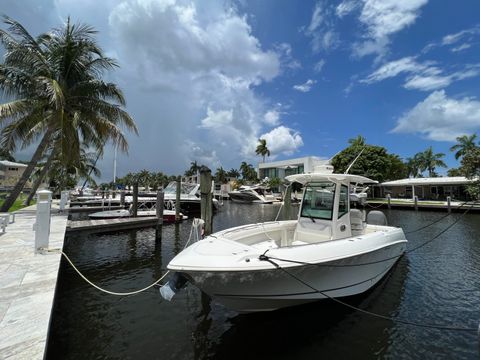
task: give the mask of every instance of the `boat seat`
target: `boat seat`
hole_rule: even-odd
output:
[[[352,236],[357,235],[363,234],[366,226],[364,219],[364,212],[358,209],[351,209],[350,212],[350,221]]]

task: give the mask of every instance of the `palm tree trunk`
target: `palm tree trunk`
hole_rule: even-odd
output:
[[[28,165],[13,190],[12,190],[0,209],[0,212],[7,212],[14,203],[17,198],[23,189],[26,183],[32,174],[34,169],[38,162],[41,158],[50,140],[51,136],[53,132],[53,129],[48,129],[37,148]]]
[[[46,163],[45,164],[37,178],[32,186],[31,192],[30,193],[26,200],[24,201],[24,205],[28,206],[32,200],[38,188],[41,184],[45,177],[48,171],[49,170],[55,156],[55,152],[53,150],[52,152],[49,156]]]

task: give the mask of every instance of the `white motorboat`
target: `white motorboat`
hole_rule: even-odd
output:
[[[260,203],[267,204],[280,201],[271,193],[268,187],[257,185],[252,186],[242,185],[239,189],[229,192],[228,194],[231,200],[235,202],[244,203]]]
[[[200,213],[201,203],[200,188],[200,184],[196,183],[181,182],[180,193],[180,207],[188,213],[193,212]],[[174,204],[176,200],[176,191],[177,183],[176,181],[172,181],[165,187],[164,192],[164,198],[166,203],[169,202]],[[213,198],[212,202],[214,210],[218,209],[219,203],[217,199]]]
[[[236,227],[215,233],[187,247],[168,264],[168,269],[176,273],[173,279],[164,286],[171,294],[178,290],[182,282],[188,280],[217,301],[232,309],[242,312],[268,311],[331,297],[343,297],[362,293],[374,286],[392,267],[405,251],[407,242],[402,228],[386,226],[386,220],[382,212],[371,212],[365,222],[364,211],[350,207],[350,191],[359,185],[376,182],[362,176],[346,174],[334,174],[330,165],[313,173],[288,176],[287,181],[303,183],[304,188],[301,206],[297,220],[269,222]]]

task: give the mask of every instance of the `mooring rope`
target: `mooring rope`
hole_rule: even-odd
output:
[[[282,267],[273,261],[266,259],[262,259],[271,263],[278,269],[286,273],[286,274],[305,286],[331,300],[344,306],[367,315],[378,318],[394,322],[417,327],[434,329],[441,330],[457,331],[468,332],[476,332],[480,335],[480,324],[479,328],[463,327],[449,326],[441,324],[432,324],[415,322],[397,318],[395,318],[365,310],[347,303],[329,295],[323,291],[317,289]]]
[[[105,289],[95,284],[82,274],[80,270],[78,269],[67,255],[67,254],[60,249],[55,249],[58,251],[65,257],[68,262],[81,278],[85,280],[89,284],[95,288],[100,291],[111,295],[120,296],[126,296],[135,295],[143,292],[153,287],[160,283],[170,272],[170,269],[157,280],[148,286],[141,289],[135,291],[125,292],[116,292]],[[200,239],[198,228],[204,224],[204,221],[200,219],[194,218],[191,228],[190,232],[189,237],[184,247],[184,250],[188,245],[192,238],[192,234],[193,234],[196,242]],[[50,252],[54,252],[56,250],[46,250]],[[195,227],[195,233],[192,231]]]

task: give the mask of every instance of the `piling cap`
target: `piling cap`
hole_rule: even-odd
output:
[[[37,202],[44,201],[51,201],[52,197],[52,192],[48,190],[41,190],[37,192]]]

